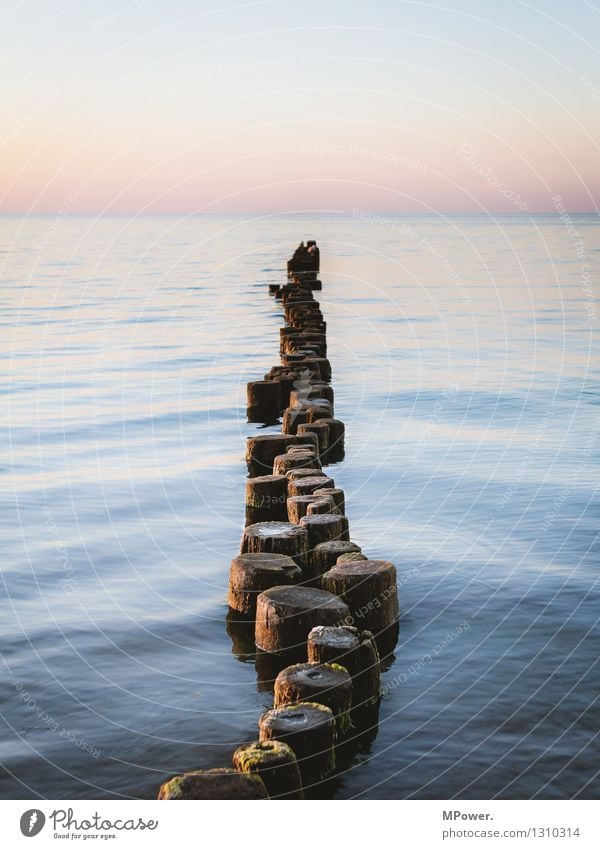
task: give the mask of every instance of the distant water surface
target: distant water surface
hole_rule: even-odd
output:
[[[600,266],[599,218],[576,215],[573,234],[558,217],[279,216],[0,218],[3,390],[2,585],[0,796],[4,798],[152,798],[165,777],[182,770],[227,765],[238,743],[256,738],[257,717],[272,704],[238,631],[227,626],[225,598],[229,561],[237,553],[243,522],[244,442],[257,426],[245,423],[245,384],[277,363],[281,309],[267,294],[267,282],[283,282],[285,260],[299,239],[319,238],[324,290],[318,294],[327,322],[337,416],[346,422],[347,457],[329,471],[346,492],[352,537],[370,556],[390,558],[398,567],[402,615],[399,645],[386,665],[379,726],[364,737],[351,765],[322,791],[337,798],[589,798],[598,796],[598,576],[598,460],[600,397],[597,346],[598,309],[590,292]]]

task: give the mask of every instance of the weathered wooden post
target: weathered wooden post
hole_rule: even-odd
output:
[[[292,523],[299,524],[302,518],[307,515],[310,504],[319,501],[326,500],[330,507],[330,509],[334,509],[333,499],[327,498],[323,496],[311,495],[303,495],[301,496],[294,496],[288,497],[287,501],[288,521]]]
[[[319,453],[321,457],[325,456],[329,446],[329,428],[327,424],[306,423],[304,424],[299,424],[296,431],[298,436],[302,436],[309,433],[313,433],[318,437]]]
[[[352,680],[346,668],[336,663],[318,663],[308,662],[289,666],[280,672],[275,682],[274,695],[274,703],[276,708],[300,702],[315,702],[326,705],[332,710],[336,723],[337,737],[344,737],[351,728],[350,712],[352,705]]]
[[[247,416],[249,422],[274,422],[278,420],[281,410],[281,393],[279,383],[264,380],[262,381],[252,381],[247,384]]]
[[[194,771],[175,776],[161,785],[158,796],[158,800],[218,800],[241,799],[268,799],[268,793],[261,777],[255,774],[240,773],[232,769],[211,769]]]
[[[350,554],[352,555],[360,553],[360,547],[353,542],[336,539],[332,539],[321,543],[315,546],[311,554],[311,560],[316,574],[322,575],[335,565],[342,556]]]
[[[256,611],[256,599],[260,593],[273,586],[281,586],[295,584],[301,580],[302,573],[300,568],[290,556],[265,552],[238,555],[231,561],[228,594],[227,600],[231,608],[247,616],[254,616]]]
[[[372,634],[368,631],[361,632],[355,627],[346,625],[337,626],[318,626],[312,629],[308,638],[308,660],[314,663],[336,663],[346,668],[352,677],[353,691],[353,708],[359,710],[372,707],[378,703],[381,694],[380,679],[380,660]]]
[[[278,521],[287,519],[287,495],[288,481],[284,474],[272,474],[247,479],[245,496],[246,500],[246,524],[271,520]]]
[[[392,563],[382,560],[355,560],[337,564],[322,576],[321,581],[324,589],[337,595],[345,601],[350,609],[354,624],[373,633],[379,647],[383,650],[391,651],[397,640],[398,630],[399,608],[397,590],[396,570]]]
[[[317,490],[321,490],[328,486],[333,487],[333,480],[324,474],[319,476],[302,478],[290,481],[288,481],[288,497],[300,495],[314,495]]]
[[[321,704],[305,702],[268,711],[261,716],[259,723],[259,737],[260,741],[278,740],[287,744],[295,753],[301,773],[304,787],[327,777],[335,769],[335,752],[334,745],[335,723],[331,709]]]
[[[255,741],[241,745],[233,753],[232,760],[234,768],[240,772],[260,775],[271,799],[303,799],[301,774],[295,754],[288,744],[277,740],[270,739],[263,741]]]
[[[332,625],[347,621],[350,611],[347,605],[337,596],[319,589],[300,586],[282,586],[269,589],[260,594],[257,599],[255,641],[257,646],[264,651],[272,653],[296,652],[305,656],[308,633],[316,624]]]
[[[316,434],[308,433],[301,436],[281,433],[255,436],[249,437],[247,441],[246,460],[250,477],[272,474],[274,460],[277,455],[285,453],[289,446],[309,443],[318,454],[318,439]]]
[[[286,522],[260,522],[246,526],[244,530],[241,545],[241,554],[252,553],[262,553],[285,554],[293,558],[298,565],[303,566],[308,548],[308,533],[306,529],[294,524]]]

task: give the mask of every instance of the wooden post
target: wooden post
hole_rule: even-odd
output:
[[[365,560],[370,559],[361,552],[350,551],[345,553],[340,554],[333,565],[337,564],[344,563],[356,560]]]
[[[327,541],[339,539],[342,531],[342,520],[344,517],[330,513],[325,514],[307,515],[301,518],[300,522],[300,526],[306,528],[308,535],[308,550],[305,559],[305,563],[310,569],[311,577],[316,576],[315,567],[315,560],[313,557],[314,550],[319,544]]]
[[[262,381],[255,381],[247,383],[247,416],[249,422],[263,422],[267,423],[277,421],[281,411],[281,395],[279,383],[264,380]]]
[[[300,702],[316,702],[325,705],[331,709],[336,721],[337,737],[344,737],[351,728],[350,714],[352,703],[352,680],[346,668],[338,664],[326,664],[308,662],[286,667],[276,678],[274,692],[274,704],[276,708]]]
[[[249,437],[247,441],[246,460],[250,477],[254,477],[272,473],[274,460],[276,456],[285,452],[289,446],[301,444],[310,444],[318,453],[318,439],[316,434],[308,433],[301,436],[295,435],[289,435],[281,433],[255,436]]]
[[[218,800],[241,799],[268,799],[268,794],[262,779],[259,775],[242,773],[229,769],[211,769],[194,771],[175,776],[161,785],[158,796],[158,800]]]
[[[246,482],[246,520],[248,524],[261,521],[276,520],[285,520],[287,516],[287,508],[286,504],[287,496],[288,478],[283,474],[274,474],[249,478]]]
[[[339,562],[339,558],[348,554],[359,554],[360,550],[359,546],[352,542],[336,539],[328,541],[324,541],[316,546],[311,554],[311,558],[316,574],[322,575]]]
[[[308,535],[307,530],[299,525],[286,522],[260,522],[246,526],[244,530],[241,545],[241,554],[263,552],[289,555],[299,566],[303,566],[308,548]]]
[[[322,590],[299,586],[288,587],[284,586],[269,589],[260,594],[257,600],[255,640],[257,646],[264,651],[276,654],[287,651],[306,652],[306,642],[309,631],[317,624],[332,625],[345,621],[351,615],[348,606],[338,597]]]
[[[333,487],[333,479],[321,474],[321,476],[309,477],[288,481],[288,496],[303,495],[312,495],[317,490],[323,489],[328,486]]]
[[[296,434],[299,426],[308,422],[308,411],[300,408],[289,407],[283,412],[282,429],[285,434]]]
[[[322,468],[320,466],[314,466],[295,468],[290,469],[286,474],[288,481],[293,481],[309,477],[321,476],[323,473]]]
[[[301,775],[295,753],[287,744],[278,740],[269,739],[262,742],[258,741],[243,744],[234,751],[232,758],[234,768],[243,773],[258,774],[263,781],[271,799],[303,799]]]
[[[305,450],[301,451],[296,451],[278,455],[274,458],[273,469],[273,473],[277,475],[285,475],[292,469],[307,467],[316,468],[320,469],[320,463],[314,451]]]
[[[373,633],[380,649],[388,651],[396,644],[398,629],[399,609],[397,590],[396,570],[392,563],[382,560],[347,561],[336,565],[322,576],[322,585],[324,589],[337,595],[347,603],[351,611],[353,622],[356,626],[367,629]]]
[[[309,516],[324,514],[331,514],[334,509],[333,499],[329,498],[323,498],[309,503],[307,507],[307,511],[306,515]]]
[[[340,515],[345,515],[345,495],[342,489],[332,486],[325,486],[314,491],[314,495],[328,495],[332,497],[336,505],[337,511]],[[291,494],[289,488],[288,486],[288,494]]]
[[[259,723],[259,737],[260,741],[278,740],[289,745],[296,755],[305,788],[313,782],[322,780],[335,769],[335,756],[334,743],[335,723],[332,711],[326,706],[316,703],[301,703],[267,711],[261,717]]]
[[[318,418],[313,422],[316,424],[326,424],[328,428],[328,445],[324,459],[327,462],[338,462],[344,459],[345,453],[345,427],[343,422],[337,419],[329,417],[330,418]],[[309,421],[312,421],[309,416]]]
[[[321,421],[321,424],[299,424],[296,431],[299,437],[309,433],[313,433],[317,435],[319,442],[319,455],[324,458],[329,447],[329,425],[323,424]]]
[[[323,500],[325,496],[309,495],[292,496],[287,499],[287,503],[288,521],[292,523],[299,524],[302,518],[307,515],[309,505],[314,502]],[[329,498],[328,503],[333,510],[333,500]]]
[[[326,626],[318,626],[312,629],[308,638],[308,660],[315,663],[338,663],[347,669],[352,678],[353,688],[353,708],[358,710],[375,705],[380,700],[380,660],[372,634],[368,631],[361,632],[353,626],[342,625],[338,627]]]
[[[262,552],[250,554],[241,554],[232,560],[230,568],[229,586],[227,599],[229,607],[247,616],[254,616],[256,611],[256,600],[259,594],[265,590],[277,585],[290,585],[296,583],[301,579],[302,573],[300,568],[290,556]]]

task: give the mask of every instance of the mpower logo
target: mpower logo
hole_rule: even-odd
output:
[[[33,837],[39,834],[45,825],[45,815],[40,809],[31,809],[24,812],[20,819],[20,828],[23,835],[27,837]]]

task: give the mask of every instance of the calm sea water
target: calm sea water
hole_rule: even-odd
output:
[[[364,738],[352,764],[323,791],[338,798],[547,798],[598,797],[598,526],[599,366],[592,333],[599,321],[590,286],[600,267],[599,218],[574,216],[570,230],[557,216],[485,218],[284,216],[7,218],[0,219],[3,393],[2,583],[0,795],[5,798],[152,798],[165,777],[186,769],[227,765],[237,743],[255,738],[258,715],[272,704],[239,633],[227,625],[225,598],[229,561],[237,552],[243,526],[244,439],[257,428],[245,422],[245,383],[277,364],[280,308],[267,294],[267,282],[282,282],[284,262],[299,239],[317,237],[321,246],[323,293],[338,417],[347,423],[347,458],[330,471],[346,492],[352,536],[370,556],[390,558],[398,567],[402,613],[400,641],[386,668],[379,726]]]

